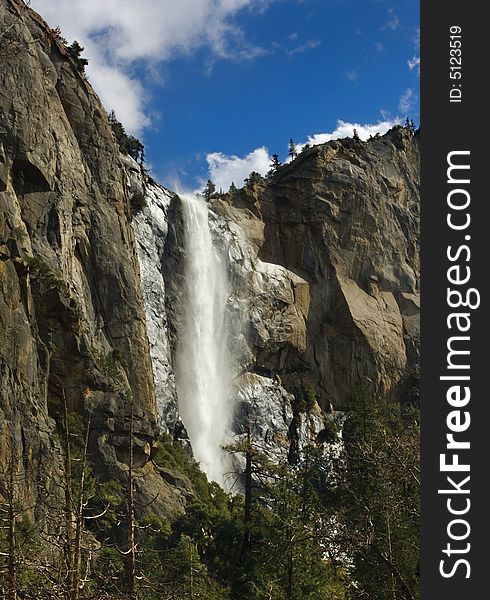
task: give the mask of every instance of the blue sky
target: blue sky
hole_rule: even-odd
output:
[[[408,115],[419,123],[419,80],[418,49],[419,2],[412,0],[158,0],[83,0],[33,0],[33,5],[53,27],[60,25],[67,39],[80,39],[89,59],[88,76],[108,110],[114,107],[121,121],[144,142],[153,175],[170,188],[178,183],[193,190],[210,175],[224,186],[252,170],[266,170],[270,154],[276,152],[284,159],[290,136],[298,142],[321,141],[348,133],[356,123],[362,135],[386,129],[389,124]]]

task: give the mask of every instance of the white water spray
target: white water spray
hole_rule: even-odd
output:
[[[182,329],[178,349],[176,371],[180,413],[188,433],[195,457],[209,478],[228,488],[226,480],[231,469],[229,457],[221,447],[226,444],[232,416],[230,397],[230,368],[227,358],[228,345],[226,319],[226,304],[228,296],[228,283],[225,268],[213,244],[208,219],[208,208],[204,200],[181,194],[184,222],[185,276],[185,287]]]

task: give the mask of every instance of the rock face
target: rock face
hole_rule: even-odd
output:
[[[227,260],[232,292],[228,305],[231,334],[230,346],[235,365],[235,433],[242,434],[251,418],[254,432],[271,456],[294,455],[303,444],[327,437],[332,412],[342,409],[355,392],[365,387],[382,396],[397,396],[399,380],[416,368],[418,355],[419,264],[418,259],[419,229],[419,161],[418,138],[399,126],[387,134],[364,143],[349,139],[336,141],[306,150],[290,164],[282,166],[276,175],[260,183],[210,201],[210,223],[215,243]],[[165,332],[158,355],[171,366],[182,319],[182,285],[184,254],[182,239],[182,218],[179,198],[161,190],[159,200],[150,189],[147,209],[135,224],[142,264],[143,287],[153,291],[146,295],[148,328]],[[303,396],[309,396],[310,409],[319,404],[318,418],[304,415]],[[168,385],[162,401],[167,414],[176,396]],[[154,273],[156,253],[159,273]]]
[[[140,213],[134,217],[133,227],[137,242],[139,260],[141,267],[141,284],[146,312],[147,329],[153,366],[158,418],[159,425],[163,430],[174,431],[179,425],[178,404],[173,362],[170,345],[169,326],[166,304],[166,288],[163,265],[165,246],[169,225],[169,211],[170,203],[175,194],[142,175],[140,166],[130,157],[122,157],[132,193],[145,193],[146,205]]]
[[[131,225],[130,198],[126,177],[104,108],[60,42],[42,19],[18,0],[0,0],[0,71],[0,368],[0,468],[5,469],[6,459],[13,453],[18,469],[25,470],[33,499],[41,488],[52,486],[62,477],[56,438],[56,421],[59,427],[65,401],[69,411],[92,416],[91,453],[104,478],[124,478],[128,441],[130,406],[133,402],[136,462],[143,467],[151,453],[157,432],[155,394],[139,274],[139,264]],[[161,497],[168,497],[169,485],[156,473],[150,473],[141,487],[162,489]]]
[[[35,501],[41,489],[53,493],[63,474],[57,438],[65,403],[69,410],[91,418],[90,450],[101,477],[123,480],[128,456],[129,417],[134,416],[136,467],[142,471],[137,486],[143,505],[157,495],[153,513],[181,510],[189,493],[188,485],[174,485],[179,476],[156,469],[151,461],[159,426],[186,440],[186,433],[179,417],[174,371],[177,342],[182,323],[184,261],[182,216],[179,198],[143,174],[135,161],[120,156],[102,105],[54,32],[20,0],[0,0],[0,119],[0,472],[13,456],[16,470],[27,472],[27,496]],[[338,451],[339,441],[334,427],[347,400],[363,387],[383,396],[396,396],[399,381],[416,367],[418,354],[419,263],[418,254],[419,193],[418,136],[398,127],[367,142],[339,140],[304,150],[296,159],[262,182],[210,200],[210,231],[228,266],[232,292],[227,307],[230,324],[230,353],[234,367],[235,434],[243,435],[248,427],[271,460],[300,460],[301,448],[312,442],[325,443],[330,454]],[[131,198],[144,193],[147,205],[132,221]]]
[[[342,408],[347,398],[359,387],[367,385],[384,396],[396,392],[396,385],[405,372],[415,367],[418,335],[417,312],[419,288],[419,192],[418,187],[419,161],[418,138],[399,126],[387,134],[364,143],[349,139],[332,142],[306,150],[291,164],[283,166],[271,180],[214,202],[213,209],[225,220],[235,242],[230,259],[237,283],[237,295],[249,298],[249,344],[253,357],[252,367],[266,369],[279,375],[286,386],[304,376],[314,387],[322,408]],[[249,247],[237,257],[237,247],[244,248],[243,237]]]

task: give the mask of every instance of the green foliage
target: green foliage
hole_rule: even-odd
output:
[[[335,420],[332,415],[327,415],[324,421],[324,429],[319,432],[318,437],[318,443],[333,443],[338,441],[339,428]]]
[[[418,597],[418,417],[415,411],[407,413],[400,404],[380,402],[367,387],[353,395],[346,408],[347,417],[344,429],[345,455],[333,486],[323,447],[317,444],[304,448],[298,465],[273,464],[255,447],[249,436],[228,449],[250,458],[253,475],[250,510],[247,514],[245,496],[226,494],[217,484],[208,482],[184,445],[167,434],[161,436],[154,460],[156,467],[189,477],[193,490],[184,513],[165,518],[148,512],[152,507],[146,507],[136,529],[138,586],[141,591],[141,600],[326,600],[388,599],[411,600]],[[85,526],[102,546],[94,554],[80,598],[128,599],[126,558],[116,547],[125,523],[125,488],[117,481],[98,481],[88,460],[85,465],[86,516],[103,515],[93,520],[86,520]],[[77,497],[87,420],[71,412],[68,416],[69,441],[73,460],[73,496]],[[49,586],[36,571],[25,568],[22,585],[38,588],[38,597],[43,598],[41,591]],[[116,377],[120,368],[114,358],[98,353],[100,368]],[[315,388],[305,383],[300,389],[305,406],[316,404]],[[325,423],[331,437],[338,437],[335,422],[332,417]],[[18,534],[34,539],[30,525],[26,522],[24,534],[18,527]]]
[[[144,145],[140,141],[140,140],[130,134],[127,138],[128,150],[128,154],[136,161],[142,166],[143,166],[145,158]]]
[[[416,127],[414,121],[407,116],[406,119],[404,126],[405,130],[406,130],[412,135],[414,135],[416,130]]]
[[[93,472],[93,466],[90,460],[90,456],[83,460],[86,433],[89,426],[88,420],[81,414],[74,412],[70,412],[67,419],[69,436],[70,450],[72,458],[72,493],[78,498],[80,491],[79,486],[82,464],[85,472],[85,495],[87,499],[85,512],[88,518],[86,522],[87,528],[101,540],[114,533],[114,529],[120,521],[121,515],[124,510],[124,491],[120,482],[115,480],[103,481],[98,481]],[[94,519],[93,515],[101,515]]]
[[[419,521],[419,427],[417,411],[412,412],[409,420],[399,404],[384,402],[376,399],[365,390],[361,390],[352,400],[344,430],[347,460],[340,497],[344,521],[351,536],[351,551],[355,566],[353,574],[359,584],[353,598],[372,597],[410,599],[418,597]]]
[[[317,398],[315,388],[311,384],[307,382],[293,388],[292,392],[294,396],[294,409],[296,413],[308,413],[312,411],[317,404]]]
[[[263,182],[263,177],[257,172],[254,171],[250,173],[249,177],[244,180],[245,186],[250,187],[254,185],[259,184]]]
[[[112,354],[106,354],[100,350],[92,347],[92,354],[97,367],[110,381],[111,379],[114,391],[120,392],[129,402],[133,398],[131,389],[128,385],[125,377],[125,373],[119,361],[115,358],[116,354],[116,350]]]
[[[71,45],[67,47],[68,53],[74,62],[78,71],[83,74],[85,73],[85,68],[88,64],[88,60],[80,55],[86,49],[80,45],[78,41],[75,40]]]
[[[137,529],[137,569],[142,599],[155,600],[199,598],[213,600],[231,600],[226,586],[219,582],[212,572],[212,558],[208,551],[213,546],[212,531],[224,516],[229,515],[227,505],[231,500],[216,484],[208,483],[205,476],[189,458],[184,447],[167,435],[163,435],[155,459],[156,465],[189,476],[195,489],[195,496],[185,514],[168,521],[157,515],[149,514],[140,519]],[[110,598],[126,598],[124,585],[126,564],[120,552],[106,545],[108,540],[117,538],[119,525],[110,523],[104,532],[97,529],[98,538],[107,540],[96,562],[95,589],[104,590]],[[109,498],[113,498],[112,504],[117,507],[118,502],[123,503],[119,486],[111,484],[106,487]]]
[[[312,447],[305,450],[304,459],[298,467],[274,465],[248,444],[239,443],[229,447],[234,453],[251,452],[255,482],[252,488],[252,509],[248,522],[245,511],[244,498],[240,496],[229,501],[225,509],[205,514],[199,511],[185,517],[186,525],[202,523],[203,535],[194,538],[212,575],[230,587],[232,597],[247,600],[300,600],[346,599],[350,597],[347,571],[329,550],[331,546],[331,531],[330,514],[324,491],[325,473],[321,448]]]
[[[116,114],[113,109],[108,116],[108,121],[119,147],[122,154],[129,154],[129,144],[128,137],[122,124],[117,120]]]
[[[204,197],[206,201],[211,201],[210,200],[216,193],[216,187],[214,183],[209,179],[208,180],[205,187],[202,192],[202,194]]]
[[[48,291],[52,289],[56,289],[68,295],[68,287],[65,281],[38,256],[27,256],[24,260],[25,265],[28,267],[30,276],[36,281],[41,292],[45,294]]]
[[[121,153],[130,156],[143,167],[145,159],[144,145],[136,137],[127,134],[124,127],[121,122],[118,121],[115,111],[112,109],[108,116],[108,121]]]
[[[263,539],[267,541],[267,549],[262,554],[261,559],[260,588],[264,588],[259,598],[268,597],[263,593],[270,589],[273,598],[299,600],[322,600],[329,597],[333,600],[348,598],[348,584],[345,571],[328,550],[331,545],[331,534],[328,511],[319,483],[322,477],[319,471],[323,460],[317,450],[311,449],[309,459],[296,469],[286,468],[282,469],[276,483],[270,491],[269,505],[271,514],[261,514],[261,525],[264,529]]]
[[[167,433],[162,433],[159,438],[158,449],[153,461],[158,465],[184,473],[189,476],[195,474],[201,473],[198,467],[189,460],[189,454],[181,443],[173,439],[171,435]]]
[[[91,497],[90,508],[90,515],[101,515],[96,519],[86,521],[88,528],[95,534],[98,539],[114,539],[117,535],[121,517],[125,511],[124,491],[119,481],[111,480],[105,482],[101,482],[92,477],[87,483],[88,493]]]
[[[282,164],[279,159],[279,158],[278,154],[273,154],[269,172],[267,174],[268,177],[271,177],[277,173],[280,168]]]
[[[97,594],[91,595],[92,599],[98,597],[113,600],[121,600],[126,599],[130,600],[128,595],[123,595],[121,588],[121,584],[125,577],[125,557],[118,549],[112,546],[104,545],[97,554],[95,561],[92,585],[93,590],[97,590],[101,594],[105,594],[98,596]]]
[[[190,459],[188,450],[183,446],[181,442],[174,440],[169,434],[161,433],[159,440],[158,449],[154,458],[155,464],[164,468],[186,475],[191,482],[199,502],[213,506],[217,502],[225,502],[226,495],[223,491],[216,483],[208,481],[205,474],[202,472],[197,463]]]
[[[296,143],[294,142],[292,138],[290,138],[288,148],[288,154],[293,161],[298,155]]]
[[[92,347],[92,353],[96,362],[97,366],[101,372],[109,378],[117,381],[122,382],[122,372],[121,367],[118,361],[113,358],[110,354],[106,354],[100,350]]]
[[[183,534],[176,541],[172,542],[165,535],[157,540],[146,539],[143,543],[146,551],[144,565],[145,578],[147,583],[144,595],[145,600],[156,600],[167,599],[186,600],[192,598],[200,598],[208,600],[231,600],[227,589],[210,576],[209,571],[202,559],[195,541],[189,536]]]
[[[237,191],[237,188],[234,182],[232,180],[232,182],[229,189],[229,193],[233,194],[234,193]]]

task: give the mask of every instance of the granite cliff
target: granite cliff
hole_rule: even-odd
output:
[[[56,433],[60,431],[63,407],[92,418],[91,451],[100,478],[124,478],[128,454],[129,416],[134,413],[135,461],[141,475],[136,485],[142,499],[158,498],[151,511],[163,514],[182,509],[191,490],[189,482],[153,464],[159,427],[185,441],[186,431],[180,420],[174,370],[176,346],[181,326],[183,265],[182,218],[179,196],[152,181],[131,158],[121,156],[100,101],[58,38],[39,17],[18,0],[0,0],[0,44],[0,468],[12,454],[26,476],[28,496],[34,500],[62,476],[63,468]],[[359,388],[367,388],[380,396],[397,397],[400,382],[416,368],[418,348],[419,266],[418,258],[419,170],[418,135],[399,127],[366,142],[346,139],[308,148],[269,179],[211,199],[209,206],[212,235],[227,263],[232,291],[228,303],[235,374],[233,400],[236,405],[235,433],[242,434],[247,421],[272,458],[297,460],[303,444],[313,440],[335,447],[334,421],[340,426],[342,409]],[[131,198],[144,192],[147,206],[137,216],[131,215]]]
[[[298,445],[328,435],[330,419],[335,419],[354,393],[363,387],[381,396],[396,398],[405,379],[417,370],[419,330],[419,244],[418,137],[400,126],[365,143],[346,138],[304,150],[291,164],[283,165],[274,176],[230,194],[219,195],[209,201],[210,221],[215,243],[225,258],[230,274],[232,293],[228,303],[235,370],[234,397],[237,413],[235,432],[244,433],[246,414],[252,414],[255,431],[274,456],[297,453]],[[178,196],[149,182],[146,207],[133,223],[138,243],[147,316],[156,375],[159,410],[171,431],[179,421],[172,367],[182,316],[182,281],[185,256],[182,239],[182,218]],[[309,399],[311,409],[304,413],[304,397]],[[137,166],[132,167],[133,181],[137,181]]]
[[[129,415],[133,404],[136,464],[147,471],[138,486],[143,497],[158,492],[162,510],[180,503],[179,493],[169,493],[170,487],[148,461],[157,437],[155,394],[135,240],[131,225],[130,193],[119,151],[100,101],[67,52],[66,47],[39,16],[18,0],[1,0],[0,5],[0,227],[0,465],[3,470],[10,455],[15,456],[16,469],[25,473],[26,495],[36,504],[39,495],[48,492],[56,496],[62,471],[59,442],[55,432],[60,432],[64,403],[70,411],[92,416],[91,451],[102,478],[122,478],[127,466]]]

